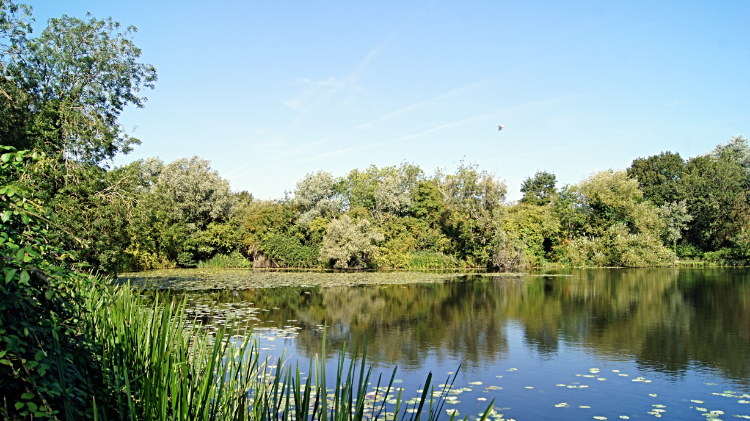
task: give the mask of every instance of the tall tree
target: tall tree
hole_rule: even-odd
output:
[[[529,177],[522,182],[521,191],[524,195],[520,202],[535,205],[545,205],[551,202],[557,192],[556,189],[556,176],[552,173],[544,171],[537,171],[533,178]]]
[[[35,39],[22,36],[6,37],[11,47],[1,49],[4,74],[4,96],[2,108],[12,112],[3,117],[0,126],[0,137],[19,148],[29,149],[34,148],[75,161],[98,165],[110,160],[118,153],[127,153],[139,140],[128,136],[118,119],[127,105],[143,106],[147,98],[139,93],[144,89],[152,89],[157,78],[155,67],[139,62],[141,50],[135,46],[131,38],[137,28],[131,26],[120,32],[120,24],[110,19],[99,20],[88,15],[86,21],[64,15],[60,18],[49,20],[47,28]],[[16,33],[22,32],[24,27],[16,26]]]
[[[686,238],[692,243],[701,247],[705,250],[713,250],[731,246],[732,237],[747,225],[748,213],[747,187],[744,168],[735,160],[731,153],[725,152],[716,157],[701,156],[690,159],[687,163],[684,176],[684,186],[688,212],[694,219],[688,230]]]
[[[684,194],[681,181],[685,165],[684,161],[679,154],[667,151],[647,158],[639,158],[635,159],[627,170],[628,176],[637,180],[643,193],[643,197],[658,206],[684,199]]]

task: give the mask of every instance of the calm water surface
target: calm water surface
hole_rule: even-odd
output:
[[[464,388],[446,408],[458,410],[461,417],[479,415],[493,398],[497,409],[494,419],[537,420],[645,419],[654,417],[685,420],[750,418],[750,269],[636,269],[632,270],[574,270],[514,277],[472,275],[456,276],[444,283],[320,288],[284,288],[186,293],[192,313],[211,329],[234,317],[253,325],[262,350],[274,359],[282,354],[306,368],[310,358],[321,352],[322,325],[327,325],[327,356],[332,365],[345,343],[347,359],[356,344],[368,343],[368,362],[385,377],[397,366],[398,387],[404,387],[404,399],[413,398],[430,371],[439,385],[461,366],[454,388]]]

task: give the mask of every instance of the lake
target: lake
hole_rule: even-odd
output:
[[[565,270],[519,274],[451,274],[399,272],[357,273],[218,271],[166,271],[125,276],[138,286],[177,288],[176,295],[187,296],[189,315],[211,330],[231,319],[253,326],[262,353],[276,359],[284,352],[288,362],[307,368],[309,359],[322,351],[323,326],[327,326],[327,359],[330,369],[345,344],[347,359],[367,341],[368,361],[374,368],[373,388],[380,372],[389,379],[392,368],[398,366],[396,387],[402,387],[404,401],[416,397],[429,371],[435,376],[434,385],[443,384],[458,371],[451,396],[443,411],[443,419],[449,419],[446,409],[474,419],[495,399],[494,420],[559,420],[668,418],[684,420],[750,418],[750,269],[665,269],[607,269]]]

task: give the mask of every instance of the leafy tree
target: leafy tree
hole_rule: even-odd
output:
[[[526,260],[532,265],[540,263],[544,259],[552,258],[553,248],[559,244],[560,220],[551,208],[547,206],[539,206],[523,203],[509,208],[504,220],[503,231],[515,235],[516,239],[522,243]],[[507,245],[510,238],[507,233],[503,240]]]
[[[642,191],[645,199],[649,200],[657,206],[661,206],[667,203],[679,201],[684,199],[684,191],[682,181],[685,165],[684,160],[680,157],[679,153],[673,153],[668,151],[646,158],[639,158],[635,159],[627,170],[628,176],[637,180]]]
[[[554,174],[544,171],[537,171],[533,178],[530,177],[525,179],[522,183],[521,191],[524,195],[520,202],[534,205],[545,205],[551,202],[557,193],[556,188],[556,177]]]
[[[720,158],[723,156],[727,156],[743,167],[746,173],[746,176],[750,183],[750,146],[747,139],[740,135],[741,136],[734,136],[725,144],[718,144],[708,155],[715,158]]]
[[[130,104],[142,108],[147,98],[139,94],[142,89],[153,89],[157,74],[153,66],[138,62],[141,52],[129,38],[137,29],[131,26],[120,32],[120,24],[111,19],[99,20],[89,16],[87,21],[65,16],[49,20],[47,28],[36,38],[17,37],[11,38],[12,50],[17,56],[15,60],[2,59],[5,63],[6,81],[12,80],[15,86],[7,86],[6,93],[18,93],[16,97],[6,97],[5,109],[13,109],[12,119],[3,122],[1,136],[12,141],[15,146],[25,149],[35,148],[87,163],[98,164],[111,159],[118,153],[126,153],[140,141],[127,135],[118,120],[123,110]]]
[[[468,266],[482,266],[491,264],[491,256],[490,243],[498,227],[498,213],[502,212],[502,208],[507,192],[506,182],[498,180],[496,176],[478,168],[476,164],[469,164],[461,162],[454,174],[445,174],[439,171],[433,176],[433,181],[442,194],[446,209],[446,215],[444,225],[444,231],[455,243],[457,258],[465,260]]]
[[[723,247],[731,247],[732,237],[743,230],[748,220],[748,207],[746,175],[744,168],[735,160],[733,155],[727,151],[717,157],[701,156],[693,158],[687,162],[683,181],[688,212],[694,218],[686,234],[686,239],[706,251],[719,249]]]
[[[688,228],[688,223],[692,221],[693,217],[688,213],[686,201],[685,200],[678,202],[666,203],[660,207],[660,211],[665,227],[664,236],[667,243],[671,243],[676,251],[676,242],[682,238],[682,231]]]
[[[659,216],[657,208],[650,203],[642,201],[643,195],[636,180],[629,178],[625,171],[614,171],[610,170],[596,173],[578,184],[577,189],[580,194],[581,208],[586,215],[587,219],[585,230],[589,235],[598,236],[606,232],[610,226],[618,223],[623,224],[633,233],[641,233],[658,236],[662,228],[662,222]]]
[[[401,216],[408,210],[413,192],[417,184],[423,177],[423,172],[418,166],[408,163],[404,163],[399,166],[389,166],[381,168],[372,165],[363,171],[357,169],[353,170],[344,178],[340,181],[339,188],[343,198],[345,208],[349,210],[360,207],[366,209],[379,218],[392,214]]]
[[[338,219],[333,220],[329,224],[320,249],[320,260],[324,262],[332,262],[335,268],[360,268],[366,265],[377,250],[376,244],[384,239],[383,234],[374,229],[368,219],[361,219],[355,223],[348,215],[344,214]]]
[[[329,218],[332,217],[342,210],[343,204],[341,199],[336,189],[339,182],[332,174],[323,171],[313,174],[309,174],[297,183],[294,193],[294,199],[299,209],[300,214],[298,222],[303,228],[309,228],[310,223],[315,219],[319,217]]]
[[[565,185],[560,190],[552,202],[554,214],[560,222],[560,233],[562,242],[570,240],[568,239],[585,235],[586,217],[583,205],[583,199],[575,186]]]
[[[161,169],[153,189],[153,193],[157,201],[157,205],[166,208],[176,221],[192,225],[197,228],[203,228],[211,222],[225,220],[229,217],[234,200],[228,181],[221,177],[210,165],[210,161],[194,155],[191,159],[184,158],[176,160]]]
[[[578,203],[574,205],[584,216],[582,230],[584,234],[565,243],[563,257],[576,265],[591,264],[599,266],[649,266],[666,264],[672,261],[672,253],[664,247],[660,239],[663,226],[658,209],[652,203],[642,200],[642,193],[636,180],[629,178],[626,172],[609,170],[596,173],[575,186]]]
[[[374,194],[376,215],[380,216],[387,214],[401,216],[408,210],[411,204],[411,192],[408,188],[407,181],[400,173],[385,175],[376,188]]]

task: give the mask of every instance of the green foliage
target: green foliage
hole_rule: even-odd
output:
[[[674,254],[664,247],[658,236],[641,233],[632,233],[625,224],[620,223],[610,226],[605,234],[598,237],[581,237],[571,240],[565,247],[565,258],[574,266],[627,267],[640,267],[670,265],[674,260]]]
[[[295,201],[299,210],[300,214],[297,222],[304,228],[309,228],[310,223],[315,219],[321,217],[326,218],[330,218],[334,216],[343,209],[343,205],[342,200],[336,190],[340,181],[334,178],[332,174],[325,172],[320,172],[313,174],[309,174],[297,183],[294,193]]]
[[[197,265],[198,268],[249,268],[253,267],[253,262],[248,259],[240,253],[235,251],[227,255],[218,253],[207,260],[198,262]]]
[[[528,267],[528,259],[525,251],[526,245],[519,237],[517,233],[513,232],[507,232],[503,230],[498,230],[495,235],[492,245],[492,266],[497,269],[505,271],[522,269]]]
[[[659,216],[658,209],[649,202],[644,202],[637,181],[628,177],[626,171],[615,171],[609,170],[596,173],[579,183],[576,189],[580,192],[581,208],[586,216],[586,224],[583,230],[590,235],[598,236],[608,231],[611,226],[618,224],[626,226],[630,232],[652,235],[660,235],[662,228],[662,222]]]
[[[677,244],[676,249],[676,253],[679,258],[684,258],[689,259],[694,258],[698,258],[702,257],[704,253],[702,249],[692,244],[688,243],[684,243],[680,244]]]
[[[667,244],[672,243],[676,248],[676,242],[682,238],[682,232],[688,227],[688,223],[693,219],[691,215],[688,214],[686,202],[684,199],[683,201],[679,202],[666,203],[660,207],[660,213],[665,226],[664,235]]]
[[[679,201],[684,198],[684,188],[682,183],[682,179],[685,168],[684,160],[680,157],[679,153],[673,153],[668,151],[646,158],[639,158],[635,159],[627,170],[628,176],[637,180],[643,193],[643,197],[658,206]]]
[[[475,164],[468,164],[462,162],[457,169],[455,174],[444,174],[440,171],[433,177],[433,181],[442,194],[446,209],[443,221],[443,231],[452,241],[455,247],[454,254],[469,266],[478,267],[491,265],[491,253],[490,244],[498,227],[498,220],[507,191],[505,183],[498,180],[496,176],[485,171],[480,171]]]
[[[153,66],[138,62],[141,52],[132,42],[131,36],[137,30],[131,26],[120,32],[120,24],[110,19],[98,20],[89,16],[87,21],[65,16],[51,19],[37,38],[10,37],[10,48],[2,52],[13,53],[14,59],[3,57],[5,79],[3,85],[7,94],[1,107],[12,112],[4,115],[0,136],[11,140],[15,146],[25,149],[37,148],[55,155],[97,165],[111,159],[118,153],[131,151],[131,145],[141,143],[126,134],[118,120],[123,110],[131,104],[142,108],[147,98],[139,95],[141,90],[155,87],[156,72]]]
[[[524,246],[525,257],[531,265],[537,265],[546,259],[552,260],[554,247],[559,246],[560,222],[551,206],[539,206],[521,203],[508,209],[503,226],[504,231],[514,233],[517,238]]]
[[[658,209],[648,201],[644,201],[637,181],[629,178],[624,171],[610,171],[597,172],[574,187],[576,194],[573,207],[583,214],[581,230],[585,235],[570,237],[560,249],[560,257],[574,265],[615,266],[637,267],[669,264],[674,260],[671,252],[665,248],[660,239],[664,225]]]
[[[408,264],[407,268],[414,269],[446,269],[459,267],[459,262],[452,256],[446,255],[440,252],[428,251],[418,251],[408,254]]]
[[[721,158],[722,156],[726,156],[733,161],[739,164],[745,171],[746,177],[750,182],[750,146],[747,139],[740,135],[741,136],[734,136],[725,144],[718,144],[708,155],[715,158]]]
[[[44,417],[72,419],[91,415],[91,378],[97,373],[92,354],[94,350],[92,343],[86,335],[86,312],[82,305],[82,292],[91,287],[88,278],[72,270],[67,263],[70,255],[49,244],[47,227],[55,222],[54,214],[33,200],[29,191],[12,183],[25,172],[25,166],[31,161],[42,159],[42,155],[25,151],[17,152],[12,148],[3,146],[0,150],[0,215],[3,223],[0,235],[0,266],[4,280],[0,289],[0,381],[2,385],[4,402],[0,410],[4,419]]]
[[[551,202],[557,193],[556,188],[556,176],[552,173],[544,171],[537,171],[533,178],[529,177],[522,182],[521,191],[524,195],[520,202],[532,205],[545,205]]]
[[[309,268],[318,266],[319,251],[316,247],[303,245],[297,237],[291,237],[281,234],[272,233],[265,237],[264,241],[260,244],[260,250],[266,258],[270,259],[275,267],[284,267]]]
[[[403,163],[399,167],[391,166],[380,168],[372,165],[363,171],[357,169],[353,170],[344,178],[339,181],[338,188],[346,209],[351,210],[357,208],[369,209],[377,219],[389,215],[400,216],[408,212],[414,190],[423,177],[423,173],[421,169],[413,164]]]
[[[384,239],[383,234],[377,231],[367,219],[361,219],[357,222],[353,221],[348,215],[344,214],[341,218],[331,221],[328,225],[320,250],[320,262],[332,262],[335,268],[361,268],[367,265],[377,250],[376,244]]]
[[[709,251],[732,246],[732,240],[735,235],[744,231],[750,216],[750,208],[746,194],[747,186],[744,169],[728,152],[716,158],[708,156],[695,157],[686,164],[684,179],[685,190],[688,213],[694,218],[685,236],[689,242]]]
[[[161,169],[153,189],[154,205],[165,209],[175,222],[186,224],[201,230],[212,221],[222,221],[228,218],[232,207],[234,198],[231,192],[228,181],[219,176],[218,172],[212,169],[208,160],[195,156],[189,159],[185,158],[174,161]]]
[[[64,249],[70,252],[74,260],[88,265],[94,270],[109,273],[116,272],[125,266],[128,259],[125,250],[129,247],[131,238],[130,225],[137,212],[135,181],[132,174],[121,170],[108,171],[93,165],[71,161],[65,162],[54,159],[45,158],[29,165],[27,174],[17,181],[34,192],[34,196],[45,203],[57,215],[58,223],[50,227],[50,239]]]

